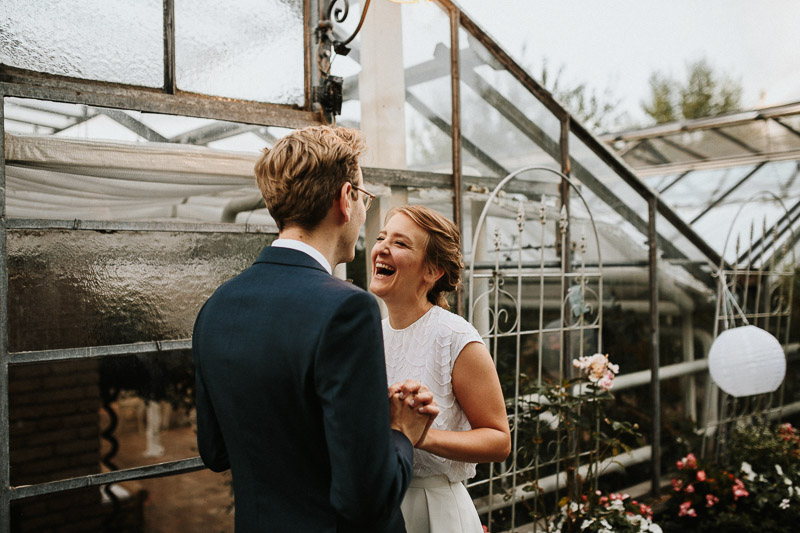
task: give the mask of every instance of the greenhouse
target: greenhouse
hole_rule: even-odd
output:
[[[584,494],[623,494],[663,510],[681,457],[727,458],[739,428],[798,420],[798,237],[800,233],[800,102],[598,136],[590,132],[452,0],[418,2],[285,0],[235,2],[152,0],[121,5],[113,2],[39,3],[11,0],[0,11],[0,143],[0,444],[0,531],[233,531],[235,511],[230,473],[212,474],[197,456],[192,327],[200,307],[219,285],[248,267],[279,233],[255,182],[253,167],[261,152],[295,129],[331,123],[363,131],[370,149],[361,162],[366,189],[377,195],[358,240],[355,260],[333,272],[367,290],[370,251],[390,208],[404,204],[427,205],[456,223],[462,234],[465,282],[451,300],[452,310],[475,325],[493,358],[504,390],[513,450],[504,462],[481,464],[467,487],[483,524],[492,532],[551,531],[564,507]],[[619,368],[609,392],[587,382],[573,362],[599,352]],[[767,334],[736,342],[729,333]]]

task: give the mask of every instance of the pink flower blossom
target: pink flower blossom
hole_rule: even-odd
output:
[[[719,498],[711,494],[707,494],[706,497],[706,507],[711,507],[714,505],[719,502]]]
[[[603,390],[607,391],[611,389],[613,385],[614,375],[611,371],[607,371],[603,376],[598,382],[598,386],[602,388]]]
[[[750,493],[746,490],[742,481],[736,478],[734,482],[733,488],[734,498],[735,501],[742,497],[748,497]]]
[[[674,490],[674,491],[678,492],[682,489],[683,485],[683,484],[682,480],[673,477],[672,482],[672,486]]]
[[[607,355],[596,353],[590,356],[582,356],[578,359],[573,360],[573,366],[584,371],[592,383],[596,383],[605,390],[609,390],[612,385],[614,377],[619,371],[618,365],[610,363]]]
[[[693,485],[692,484],[688,484],[684,490],[686,493],[690,493],[690,494],[695,492],[695,489]]]
[[[697,467],[696,457],[690,452],[686,457],[676,463],[678,470],[682,470],[685,468],[696,469]]]
[[[697,517],[696,512],[691,506],[691,501],[686,501],[680,505],[679,512],[679,516],[686,516]]]
[[[699,470],[696,475],[698,481],[702,482],[706,480],[706,475],[705,471],[701,470]]]

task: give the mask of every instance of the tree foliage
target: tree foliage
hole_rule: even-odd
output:
[[[546,59],[542,65],[539,77],[540,82],[571,114],[591,131],[598,134],[619,129],[626,126],[629,121],[628,115],[620,111],[621,100],[615,96],[610,88],[600,91],[584,83],[568,88],[563,87],[564,65],[553,71],[549,69]]]
[[[724,74],[717,74],[704,58],[687,65],[686,81],[678,80],[657,71],[652,74],[649,79],[650,91],[649,100],[642,103],[642,110],[658,124],[676,121],[708,117],[739,110],[742,91],[741,84]]]

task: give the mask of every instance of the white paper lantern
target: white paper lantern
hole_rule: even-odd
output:
[[[735,397],[741,397],[771,392],[777,389],[783,381],[786,370],[786,360],[784,352],[778,340],[768,332],[751,325],[724,330],[714,341],[708,355],[710,373],[715,383],[726,393]]]

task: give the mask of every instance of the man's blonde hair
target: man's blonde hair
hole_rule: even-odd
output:
[[[256,179],[269,211],[279,229],[290,226],[297,226],[307,230],[314,230],[326,215],[342,186],[348,182],[357,187],[358,157],[367,149],[363,137],[359,131],[341,127],[313,126],[295,131],[281,139],[270,149],[266,147],[255,165]]]

